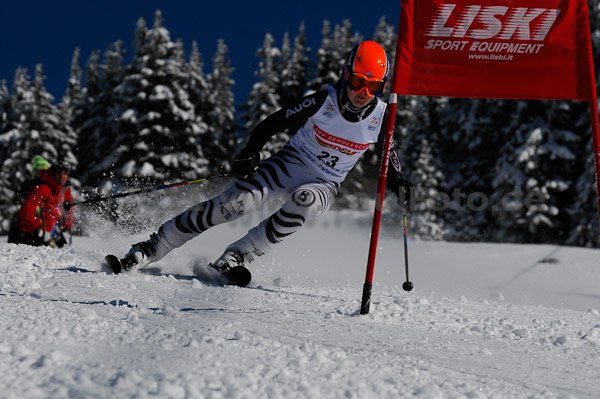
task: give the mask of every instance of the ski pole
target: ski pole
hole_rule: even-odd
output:
[[[409,279],[409,272],[408,249],[408,245],[407,241],[408,237],[407,226],[407,219],[408,195],[406,186],[405,185],[404,190],[405,199],[404,197],[403,215],[404,227],[404,250],[405,268],[406,280],[401,287],[407,292],[413,290],[413,283]]]
[[[79,202],[74,202],[64,201],[62,205],[57,207],[58,208],[62,207],[67,211],[69,211],[71,207],[78,205],[84,205],[104,201],[140,194],[172,188],[174,187],[192,184],[214,179],[231,176],[229,173],[221,173],[223,174],[218,174],[207,176],[192,180],[178,182],[166,185],[155,187],[145,188],[130,192],[121,193],[110,196],[103,196]]]

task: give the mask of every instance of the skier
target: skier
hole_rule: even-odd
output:
[[[73,221],[73,210],[65,212],[56,208],[65,201],[73,201],[72,195],[69,188],[65,186],[69,177],[69,167],[67,163],[56,163],[45,169],[46,163],[34,158],[34,164],[33,173],[37,173],[37,178],[31,186],[21,204],[17,220],[9,231],[8,243],[24,244],[36,246],[63,246],[71,243],[71,232]]]
[[[134,267],[142,267],[161,259],[169,252],[214,226],[234,220],[252,211],[268,200],[283,200],[283,206],[274,214],[253,228],[242,238],[228,246],[220,257],[209,266],[221,272],[252,262],[254,258],[268,252],[270,248],[301,228],[305,223],[322,215],[331,207],[340,184],[371,143],[377,142],[387,105],[376,97],[383,92],[388,77],[389,63],[384,49],[374,41],[364,41],[354,47],[347,55],[340,79],[335,86],[331,85],[273,113],[255,127],[245,147],[233,162],[232,172],[238,180],[220,195],[192,207],[165,223],[146,241],[135,244],[120,262],[124,270]],[[275,154],[259,163],[259,153],[264,144],[277,132],[300,127],[296,134]],[[396,193],[404,183],[399,172],[391,167],[388,187]]]

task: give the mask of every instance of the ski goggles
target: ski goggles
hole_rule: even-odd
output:
[[[370,78],[358,73],[353,73],[348,77],[347,83],[351,90],[356,93],[360,93],[361,91],[366,90],[367,95],[371,97],[381,94],[385,86],[385,82],[380,79],[374,78]]]

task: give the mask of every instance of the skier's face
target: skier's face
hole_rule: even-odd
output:
[[[54,173],[54,176],[57,182],[62,186],[64,186],[68,180],[68,175],[67,171],[63,170],[59,170]]]
[[[362,108],[366,106],[371,102],[374,97],[367,94],[366,90],[361,91],[358,93],[356,93],[347,86],[346,87],[347,95],[350,100],[355,107]]]

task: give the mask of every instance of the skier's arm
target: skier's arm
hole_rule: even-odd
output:
[[[272,136],[287,129],[291,129],[298,128],[304,124],[306,120],[318,111],[326,99],[328,94],[327,90],[322,90],[302,98],[301,100],[289,106],[280,109],[259,123],[254,129],[245,147],[240,153],[239,158],[247,157],[259,152]]]
[[[61,216],[60,223],[63,230],[70,230],[72,229],[73,221],[74,210],[75,209],[71,208],[67,211],[65,209],[66,213]],[[66,188],[65,191],[64,197],[64,201],[68,201],[69,203],[73,203],[73,197],[69,188]],[[58,204],[61,205],[63,204]]]
[[[327,90],[323,90],[302,98],[299,102],[280,109],[259,123],[254,129],[245,147],[239,154],[234,161],[232,167],[232,173],[239,179],[245,180],[253,176],[257,171],[260,158],[259,153],[262,148],[272,136],[287,129],[296,130],[305,123],[307,119],[313,115],[320,109],[328,94]]]
[[[400,188],[404,188],[405,192],[409,192],[413,184],[404,179],[399,157],[396,148],[395,140],[392,137],[389,155],[388,175],[386,181],[386,188],[396,194],[400,199]],[[380,134],[376,147],[376,148],[383,158],[385,134]],[[381,126],[387,126],[385,119]]]
[[[26,199],[22,202],[19,214],[20,222],[22,230],[29,234],[33,234],[36,229],[44,228],[41,217],[42,209],[42,204],[46,196],[43,189],[43,186],[36,186],[28,193]]]
[[[401,167],[398,155],[396,149],[395,141],[392,136],[389,156],[390,158],[390,165],[388,168],[388,175],[391,176],[402,175]],[[378,139],[375,148],[377,153],[381,154],[381,157],[383,157],[386,134],[387,132],[383,132],[383,127],[388,125],[387,124],[388,113],[386,112],[385,116],[381,124],[382,128],[379,133]]]
[[[404,178],[400,163],[399,157],[395,147],[394,141],[392,139],[392,145],[390,150],[389,159],[388,176],[386,180],[386,188],[396,194],[400,203],[403,198],[405,202],[408,199],[414,184]],[[401,189],[403,189],[403,193],[401,193]]]

